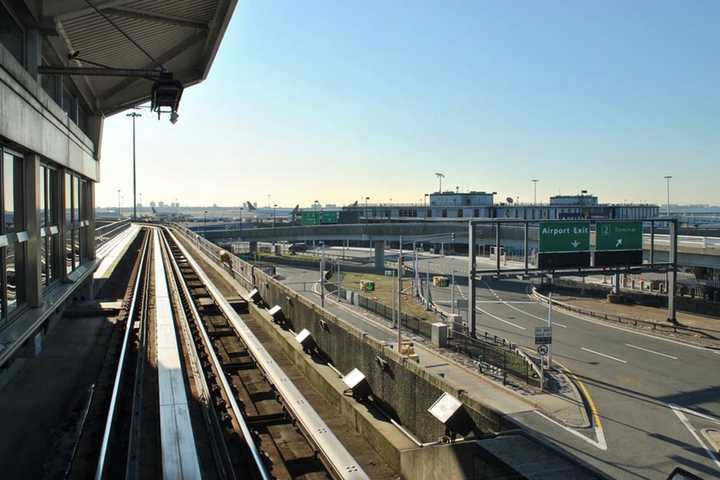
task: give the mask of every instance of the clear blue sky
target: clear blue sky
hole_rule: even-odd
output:
[[[434,2],[240,1],[238,5],[208,80],[184,92],[178,125],[147,116],[138,122],[138,184],[144,202],[162,200],[197,205],[236,205],[248,200],[287,206],[313,202],[346,204],[367,195],[374,201],[419,201],[424,193],[438,189],[434,171],[446,173],[444,187],[493,191],[525,201],[532,200],[532,178],[539,178],[538,198],[587,189],[606,201],[665,201],[664,175],[673,175],[673,203],[720,203],[720,1],[503,1]],[[130,120],[121,114],[106,120],[97,205],[117,205],[117,189],[123,189],[123,205],[131,205]]]

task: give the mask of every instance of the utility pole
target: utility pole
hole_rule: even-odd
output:
[[[666,211],[666,216],[670,218],[670,181],[673,177],[668,175],[663,177],[666,179],[667,196]]]
[[[135,121],[137,117],[141,117],[142,115],[136,112],[134,112],[125,115],[132,118],[132,123],[133,152],[133,215],[132,217],[134,221],[137,217],[137,212],[136,183],[136,134]]]
[[[537,203],[537,199],[536,195],[537,189],[537,182],[540,180],[536,179],[532,179],[534,191],[534,197],[533,195],[534,202],[533,200],[533,205],[536,205]]]

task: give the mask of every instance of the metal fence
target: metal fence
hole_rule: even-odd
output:
[[[540,387],[539,377],[530,359],[505,339],[485,332],[482,336],[473,338],[466,334],[464,324],[451,324],[449,329],[448,348],[472,359],[484,373],[488,373],[500,378],[506,383],[509,378],[534,386]],[[393,308],[362,295],[358,292],[340,287],[340,297],[350,301],[354,304],[395,322],[395,313]],[[411,315],[401,314],[403,328],[408,330],[427,339],[431,338],[431,322]]]

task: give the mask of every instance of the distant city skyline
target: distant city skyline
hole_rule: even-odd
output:
[[[184,92],[178,124],[156,119],[147,111],[137,120],[138,188],[145,200],[185,198],[188,204],[238,205],[249,200],[265,206],[268,193],[274,205],[309,205],[315,200],[343,205],[369,197],[375,202],[418,202],[437,187],[435,172],[444,172],[447,189],[496,191],[499,201],[511,196],[527,203],[533,198],[532,178],[538,178],[537,199],[589,190],[604,202],[666,203],[665,175],[672,175],[671,203],[720,204],[718,153],[720,149],[720,70],[715,51],[720,41],[720,2],[662,3],[647,0],[632,3],[502,2],[412,3],[240,2],[207,82]],[[97,205],[117,206],[117,189],[124,191],[123,205],[132,206],[130,119],[118,114],[105,122]]]

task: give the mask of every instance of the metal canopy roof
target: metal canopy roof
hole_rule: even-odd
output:
[[[238,0],[89,0],[110,19],[187,87],[206,79],[206,77]],[[45,23],[53,23],[58,35],[47,37],[54,48],[66,59],[68,54],[76,52],[79,59],[124,69],[137,69],[158,68],[156,64],[109,22],[95,11],[86,0],[44,0],[42,10]],[[152,82],[141,78],[105,77],[87,76],[75,78],[75,83],[93,110],[109,115],[149,100]],[[67,61],[66,66],[92,67],[80,61]]]

